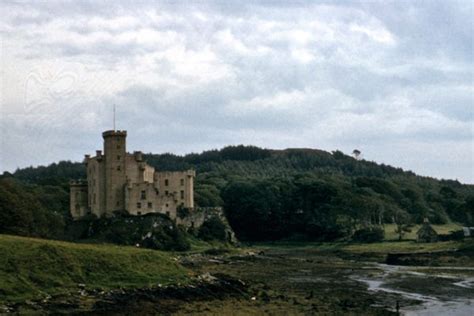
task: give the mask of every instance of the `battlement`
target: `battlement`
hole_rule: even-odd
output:
[[[82,187],[87,186],[87,181],[83,180],[71,180],[69,183],[70,187],[71,186],[77,187],[80,186]]]
[[[120,130],[114,131],[116,130],[109,130],[104,132],[103,131],[102,137],[103,135],[103,138],[109,137],[116,136],[126,137],[127,135],[127,131],[123,130],[122,131]]]

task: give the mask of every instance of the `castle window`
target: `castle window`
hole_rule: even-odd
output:
[[[119,155],[117,155],[117,160],[120,160],[121,158],[121,156]]]
[[[138,210],[137,215],[141,215],[141,212],[139,211]]]
[[[181,189],[180,194],[181,199],[184,199],[184,191],[182,190]]]
[[[165,195],[168,196],[169,194],[169,192],[167,191],[165,191]]]
[[[121,170],[121,166],[117,166],[117,171],[120,171]]]
[[[165,179],[165,186],[168,186],[169,184],[169,180],[167,179]]]
[[[137,204],[137,208],[140,209],[141,208],[141,204],[139,201]]]
[[[180,182],[181,186],[184,186],[184,179],[180,179]]]
[[[168,211],[167,210],[166,214],[169,218],[170,215],[170,212]]]
[[[142,200],[146,200],[146,191],[142,190],[144,191],[141,191],[141,198]]]
[[[148,202],[148,208],[152,208],[153,207],[151,202]]]
[[[167,207],[170,205],[166,204],[166,208]]]

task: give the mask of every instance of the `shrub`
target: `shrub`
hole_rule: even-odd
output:
[[[384,238],[384,232],[383,228],[379,227],[367,227],[358,230],[353,234],[352,239],[353,241],[362,242],[368,242],[366,243],[377,242],[382,241]]]
[[[198,237],[202,239],[207,241],[214,240],[226,241],[226,227],[222,221],[217,217],[212,217],[204,222],[199,229],[198,233]]]

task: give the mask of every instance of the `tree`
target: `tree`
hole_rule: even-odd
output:
[[[198,237],[204,240],[208,241],[213,240],[226,241],[227,235],[227,231],[226,227],[222,221],[217,217],[215,216],[205,221],[199,229],[198,233]]]
[[[353,155],[356,160],[360,160],[361,151],[357,150],[359,149],[354,149],[352,153],[353,153]]]
[[[401,241],[406,232],[410,232],[411,220],[409,215],[405,212],[401,211],[397,211],[394,217],[394,221],[396,225],[396,229],[395,231],[398,235],[399,242],[400,241]]]

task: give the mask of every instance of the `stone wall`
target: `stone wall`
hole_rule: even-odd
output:
[[[161,196],[167,196],[171,195],[175,197],[178,206],[181,206],[187,208],[194,208],[194,183],[195,171],[189,170],[190,171],[174,172],[155,172],[155,181],[158,185],[159,190]]]
[[[179,210],[176,219],[176,224],[183,226],[187,229],[198,229],[202,226],[204,222],[214,217],[219,218],[226,227],[226,232],[228,241],[235,243],[237,240],[234,232],[230,226],[221,207],[200,207],[190,210],[184,209],[180,214]]]

